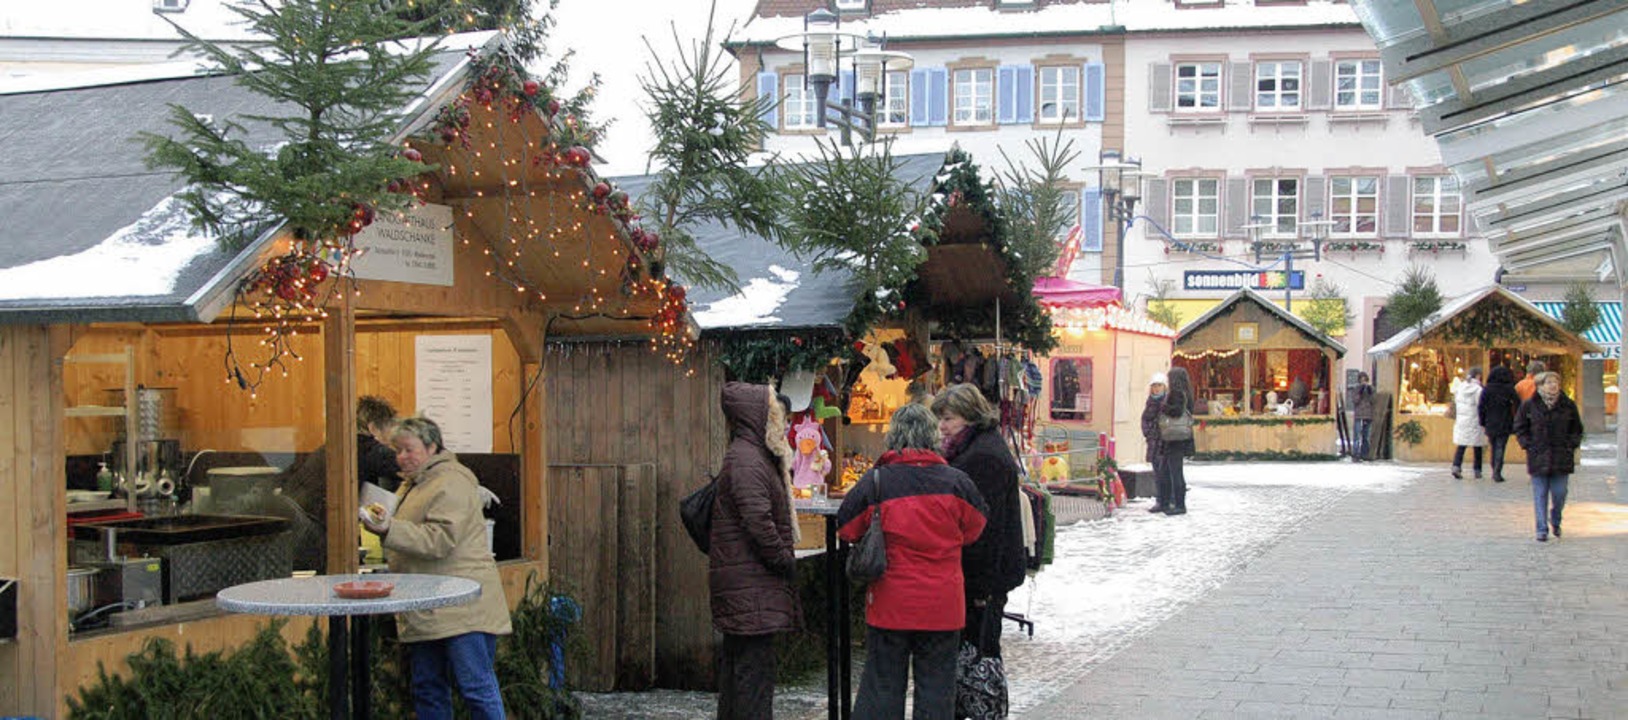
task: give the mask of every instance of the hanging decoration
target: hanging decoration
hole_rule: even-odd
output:
[[[1496,346],[1514,346],[1537,345],[1566,346],[1572,342],[1546,320],[1495,295],[1490,295],[1431,331],[1429,336],[1439,338],[1449,344],[1463,344],[1489,349]]]
[[[1177,252],[1198,253],[1223,253],[1225,249],[1223,242],[1199,241],[1183,241],[1172,243],[1166,243],[1164,250],[1165,254],[1170,254],[1173,250]]]
[[[1183,350],[1177,350],[1173,351],[1172,355],[1177,358],[1192,360],[1196,360],[1208,358],[1227,358],[1235,356],[1242,352],[1242,348],[1234,348],[1229,350],[1223,350],[1215,349],[1199,351],[1195,352]]]
[[[1411,252],[1430,252],[1438,254],[1443,251],[1467,251],[1468,243],[1460,241],[1421,241],[1417,242],[1410,242],[1408,247]]]
[[[1355,254],[1361,252],[1376,252],[1383,255],[1385,249],[1385,245],[1381,242],[1354,240],[1338,240],[1325,242],[1322,249],[1326,252],[1347,252]]]

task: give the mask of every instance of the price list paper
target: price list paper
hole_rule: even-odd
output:
[[[420,413],[440,425],[447,449],[455,453],[491,453],[493,444],[492,340],[490,335],[424,335],[416,337],[416,403]]]

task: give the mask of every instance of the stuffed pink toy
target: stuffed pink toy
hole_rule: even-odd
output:
[[[793,427],[794,440],[792,444],[795,452],[792,468],[793,484],[798,487],[804,487],[825,482],[826,475],[830,469],[828,454],[822,447],[823,430],[820,424],[812,418],[806,417]]]

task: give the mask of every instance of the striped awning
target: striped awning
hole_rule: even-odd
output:
[[[1600,320],[1583,334],[1584,338],[1603,347],[1604,352],[1584,356],[1594,358],[1601,357],[1619,358],[1621,354],[1622,306],[1621,302],[1597,302],[1596,305],[1600,312]],[[1565,302],[1536,302],[1535,304],[1543,313],[1560,320]]]

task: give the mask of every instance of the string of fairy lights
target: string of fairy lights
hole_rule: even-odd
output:
[[[659,238],[639,225],[628,195],[592,175],[590,145],[598,133],[561,107],[557,99],[504,54],[472,55],[471,81],[457,97],[439,109],[426,135],[403,142],[401,156],[419,162],[434,147],[444,159],[442,171],[392,182],[386,190],[412,195],[419,206],[438,196],[454,209],[454,231],[463,246],[478,246],[489,263],[484,275],[529,299],[550,304],[550,294],[539,277],[541,262],[563,266],[571,243],[581,242],[581,266],[572,270],[585,281],[571,300],[554,299],[555,314],[571,319],[639,320],[647,324],[650,350],[679,365],[695,346],[687,323],[686,288],[663,276]],[[301,329],[329,316],[328,308],[341,291],[361,296],[351,262],[364,251],[356,246],[355,235],[374,221],[374,209],[358,203],[352,221],[320,241],[295,241],[288,252],[269,258],[240,285],[230,319],[236,322],[238,305],[248,308],[263,328],[257,343],[264,356],[242,366],[227,333],[226,380],[254,394],[271,371],[287,377],[290,362],[302,359],[292,346]],[[619,267],[621,306],[600,289],[612,266]],[[608,216],[600,235],[590,230],[589,215]],[[632,314],[628,306],[656,306],[645,314]],[[596,246],[616,249],[608,256]],[[468,193],[451,198],[449,189]]]

